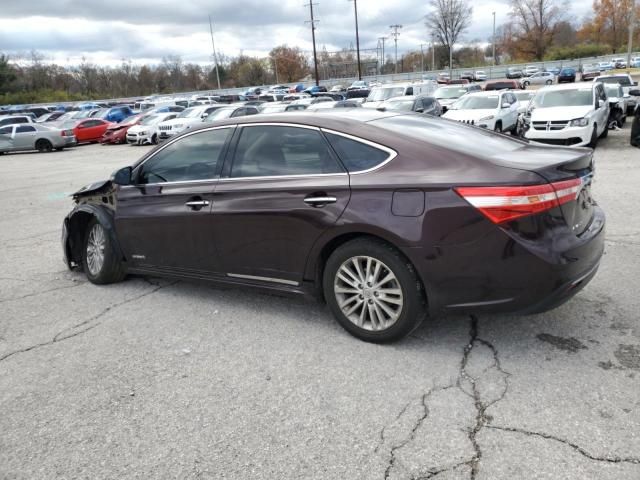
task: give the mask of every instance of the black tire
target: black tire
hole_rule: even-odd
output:
[[[157,145],[158,143],[158,139],[157,134],[154,134],[151,139],[151,143],[154,145]]]
[[[605,128],[599,138],[604,139],[608,137],[609,129],[610,128]]]
[[[526,89],[530,84],[530,82],[526,81],[524,81],[523,84],[524,89]]]
[[[64,147],[56,147],[55,150],[58,151],[63,151]]]
[[[498,133],[502,133],[502,125],[501,121],[497,121],[494,127],[494,131]]]
[[[51,142],[49,140],[45,139],[38,139],[35,144],[35,148],[41,153],[47,152],[51,152],[53,150],[53,146]]]
[[[123,263],[116,253],[108,232],[94,217],[89,223],[86,230],[83,244],[82,257],[82,264],[85,274],[90,282],[96,284],[105,284],[114,283],[124,280],[126,273]],[[88,255],[88,248],[90,233],[95,228],[101,229],[104,236],[104,260],[101,267],[96,271],[92,271],[89,264]]]
[[[618,125],[621,129],[626,123],[627,119],[627,115],[625,114],[620,120]]]
[[[594,125],[590,142],[587,146],[593,149],[596,149],[598,140],[597,127],[598,126],[594,124]]]
[[[547,85],[551,85],[553,82],[552,80],[548,80],[544,83]]]
[[[352,335],[367,342],[380,343],[391,342],[403,338],[420,325],[426,315],[426,299],[421,282],[413,266],[398,250],[386,243],[376,239],[366,238],[359,238],[346,243],[335,250],[328,259],[324,269],[323,282],[324,295],[328,305],[339,324]],[[396,312],[398,316],[394,323],[381,330],[375,330],[358,326],[347,317],[339,305],[335,287],[338,271],[346,262],[356,257],[370,257],[374,260],[383,264],[383,272],[387,270],[395,276],[392,288],[400,289],[402,296],[402,304]],[[378,297],[377,290],[369,289],[363,286],[363,294],[359,296],[363,301],[357,300],[363,308],[355,310],[362,312],[367,304],[371,304],[373,300],[372,294]],[[381,285],[389,285],[389,281]]]

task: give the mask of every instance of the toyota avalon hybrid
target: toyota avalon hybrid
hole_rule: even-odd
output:
[[[67,266],[83,270],[91,283],[104,284],[123,280],[127,274],[162,276],[260,288],[269,291],[312,296],[326,302],[339,323],[354,336],[367,341],[384,342],[400,339],[418,326],[425,316],[445,312],[488,312],[535,313],[554,308],[569,299],[594,277],[603,252],[605,216],[590,194],[593,175],[592,150],[583,148],[560,148],[532,144],[456,122],[410,113],[354,109],[321,115],[298,112],[227,119],[190,130],[153,149],[134,164],[116,171],[110,179],[86,186],[73,195],[76,205],[64,220],[62,240]]]

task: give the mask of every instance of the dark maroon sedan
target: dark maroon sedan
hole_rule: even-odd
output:
[[[127,273],[209,281],[314,296],[325,300],[342,327],[363,340],[378,342],[395,340],[409,333],[429,314],[447,311],[530,313],[557,307],[579,291],[595,274],[603,252],[605,216],[590,195],[593,170],[591,149],[536,146],[498,134],[438,118],[362,109],[336,114],[273,114],[230,119],[187,132],[152,150],[134,165],[115,172],[111,180],[89,185],[73,195],[77,205],[63,222],[63,249],[69,268],[82,268],[91,282],[99,284],[121,281]]]

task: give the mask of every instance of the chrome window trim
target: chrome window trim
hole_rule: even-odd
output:
[[[257,280],[261,281],[281,284],[293,286],[298,286],[299,282],[284,279],[269,277],[258,276],[242,274],[228,273],[227,274],[228,277],[235,278],[251,280]]]
[[[383,167],[397,157],[398,153],[394,150],[390,148],[362,138],[348,134],[325,128],[321,128],[321,131],[337,135],[369,146],[383,151],[389,154],[388,158],[379,164],[368,169],[349,172],[349,175],[358,175],[372,172]]]
[[[154,157],[166,148],[174,143],[178,140],[199,133],[227,128],[234,128],[238,125],[232,124],[234,125],[228,125],[206,128],[201,130],[197,130],[183,135],[178,138],[174,138],[163,145],[151,155],[138,165],[137,164],[136,169],[140,168],[148,161]],[[151,183],[144,184],[124,185],[120,187],[121,189],[132,188],[138,188],[151,186],[184,184],[207,183],[219,180],[219,177],[212,177],[212,178],[201,180],[191,180],[167,182]]]

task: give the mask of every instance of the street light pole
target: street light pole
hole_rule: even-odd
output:
[[[361,68],[360,55],[359,41],[358,22],[357,4],[357,0],[353,0],[354,4],[355,23],[356,37],[357,64],[358,70],[358,80],[362,80]]]
[[[394,24],[396,25],[392,25],[389,27],[395,30],[391,33],[394,37],[395,47],[395,73],[398,73],[397,54],[397,39],[399,35],[399,34],[398,30],[403,27],[403,26],[399,24]]]
[[[495,31],[496,17],[496,13],[494,10],[493,15],[493,26],[492,47],[492,56],[493,66],[495,66],[496,62],[495,63],[496,58],[495,56],[496,44]]]
[[[627,72],[631,67],[631,57],[633,45],[633,37],[635,18],[635,11],[636,9],[635,0],[631,1],[631,8],[629,24],[628,40],[627,59]]]
[[[209,21],[211,37],[213,53],[214,63],[216,71],[218,90],[222,89],[221,88],[219,72],[217,57],[214,40],[212,24],[211,16],[209,14]]]

